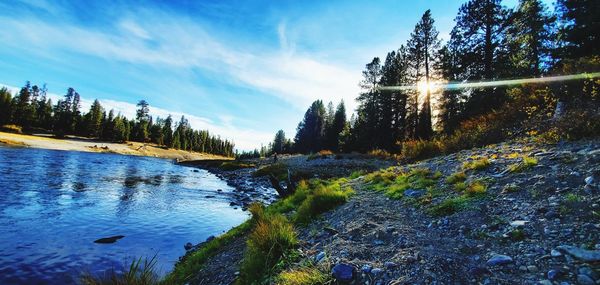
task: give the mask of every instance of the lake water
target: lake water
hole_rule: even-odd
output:
[[[164,272],[170,271],[179,257],[185,253],[184,244],[188,242],[197,243],[212,235],[217,235],[248,219],[248,214],[229,206],[230,193],[235,190],[209,172],[177,165],[168,160],[143,157],[23,148],[0,147],[0,284],[71,284],[76,282],[83,271],[98,275],[109,269],[120,270],[136,258],[157,256],[159,268]],[[96,244],[93,240],[116,235],[126,236],[112,244]]]

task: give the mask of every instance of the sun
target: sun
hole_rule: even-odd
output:
[[[418,90],[420,96],[423,97],[429,92],[429,94],[434,93],[440,89],[440,86],[441,82],[431,81],[429,81],[429,83],[425,80],[420,80],[417,84],[417,92]]]

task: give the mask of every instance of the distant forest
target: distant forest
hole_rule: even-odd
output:
[[[335,109],[331,102],[327,106],[320,100],[315,101],[306,112],[293,138],[287,138],[281,129],[269,145],[240,155],[244,157],[268,156],[273,153],[313,153],[323,150],[338,152],[387,152],[417,157],[495,143],[512,136],[544,132],[545,137],[574,138],[600,134],[600,79],[583,75],[581,80],[478,88],[435,88],[445,83],[486,82],[508,79],[580,74],[600,71],[600,0],[557,0],[553,12],[539,0],[521,0],[513,10],[503,6],[500,0],[470,0],[461,6],[447,42],[441,43],[431,11],[427,10],[416,25],[407,42],[396,50],[389,52],[383,61],[378,56],[366,65],[360,85],[362,92],[357,99],[359,106],[347,121],[344,103],[340,102]],[[391,86],[418,86],[418,88],[385,88]],[[552,120],[555,115],[560,115],[561,120]]]
[[[13,98],[7,88],[0,89],[0,125],[13,124],[28,130],[50,131],[60,138],[66,135],[74,135],[100,139],[106,141],[124,142],[126,141],[149,142],[170,148],[228,156],[234,156],[234,143],[213,135],[204,129],[200,131],[192,129],[187,119],[182,116],[179,122],[175,123],[170,115],[164,119],[159,118],[153,119],[149,114],[149,104],[144,100],[139,101],[135,119],[129,119],[111,110],[107,113],[98,100],[94,101],[87,113],[81,113],[80,95],[72,88],[68,89],[65,96],[55,104],[47,96],[47,90],[45,86],[40,88],[27,82]]]

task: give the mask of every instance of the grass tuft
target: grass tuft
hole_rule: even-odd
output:
[[[287,254],[295,248],[297,244],[297,235],[292,225],[285,216],[275,213],[269,213],[260,207],[256,206],[252,209],[253,218],[256,222],[256,225],[250,234],[247,241],[247,247],[240,270],[240,282],[243,284],[251,284],[261,280],[265,277],[271,276],[274,268],[283,256]]]
[[[159,284],[160,280],[156,271],[157,260],[155,256],[150,259],[144,259],[142,262],[142,258],[132,261],[129,268],[124,273],[118,273],[113,270],[107,273],[103,276],[93,276],[90,274],[84,274],[81,279],[82,284],[87,285],[150,285]],[[165,282],[162,284],[171,284]]]
[[[449,184],[456,184],[460,182],[464,182],[466,179],[467,178],[465,172],[461,171],[462,172],[458,172],[454,173],[446,178],[446,182]]]
[[[522,172],[531,168],[537,165],[539,161],[535,158],[526,156],[523,156],[521,162],[514,164],[509,165],[507,170],[511,173],[515,173]]]
[[[487,168],[491,165],[491,163],[488,158],[483,158],[463,163],[463,169],[468,170],[473,170],[478,171],[483,170]]]
[[[463,196],[451,198],[445,200],[438,204],[433,206],[429,209],[429,213],[435,216],[447,216],[453,214],[466,208],[468,204],[471,200],[469,197]]]
[[[220,164],[219,168],[222,170],[227,171],[231,171],[246,168],[252,168],[256,166],[257,165],[250,163],[246,163],[237,161],[234,161],[230,162],[224,162]]]
[[[332,278],[329,275],[318,269],[312,266],[308,266],[297,269],[294,269],[283,272],[278,276],[276,284],[281,285],[315,285],[324,284]]]

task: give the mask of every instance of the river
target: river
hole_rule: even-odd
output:
[[[158,268],[163,274],[171,270],[178,258],[185,253],[184,243],[198,243],[213,235],[217,235],[241,223],[248,218],[248,214],[229,205],[229,198],[234,189],[214,175],[204,170],[180,166],[168,160],[144,157],[26,148],[0,147],[0,284],[75,284],[83,271],[101,275],[106,270],[121,270],[137,258],[151,258],[156,255]],[[126,236],[112,244],[96,244],[93,240],[116,235]]]

